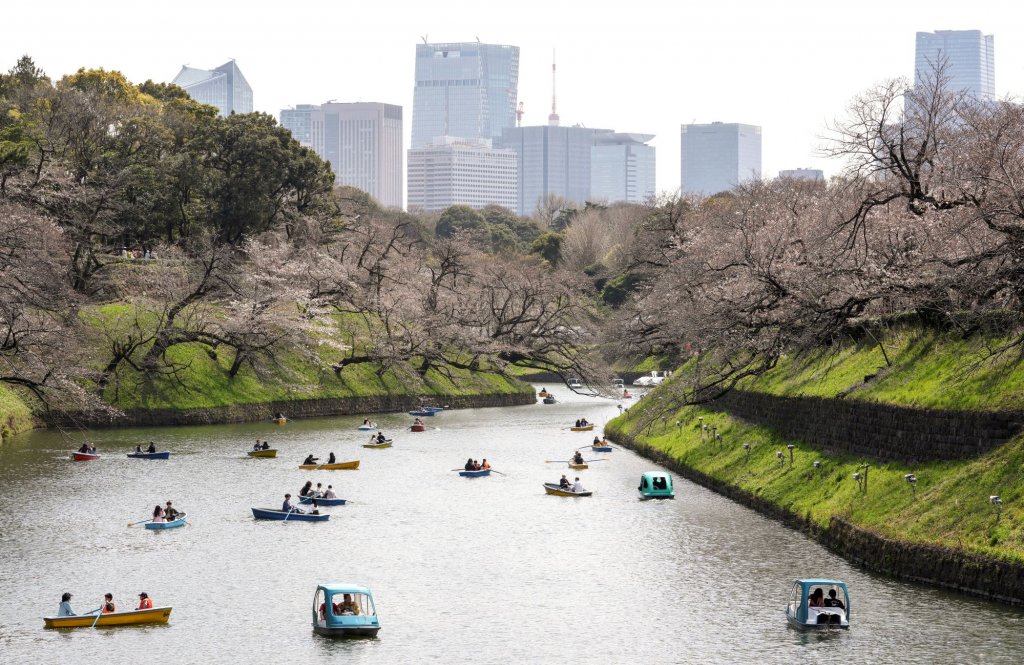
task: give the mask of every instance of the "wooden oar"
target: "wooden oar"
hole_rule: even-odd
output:
[[[496,473],[500,475],[507,476],[507,475],[492,468],[492,469],[489,470],[493,473]]]
[[[607,461],[607,458],[596,458],[594,459],[584,460],[584,464],[585,463],[600,461]]]
[[[138,522],[128,523],[127,525],[129,528],[135,525],[140,524],[147,522],[151,522],[152,518],[144,520]]]
[[[569,460],[545,460],[545,463],[568,463],[571,461]]]
[[[106,602],[104,597],[104,600],[100,607],[96,610],[97,614],[96,618],[95,618],[93,623],[90,627],[94,629],[98,621],[98,620],[102,614],[102,611]]]

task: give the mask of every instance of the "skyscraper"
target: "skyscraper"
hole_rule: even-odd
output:
[[[514,150],[493,148],[490,140],[441,137],[429,145],[408,150],[408,210],[440,211],[457,204],[480,208],[493,204],[514,210],[517,204],[517,156]]]
[[[519,47],[476,43],[447,43],[443,44],[417,44],[416,56],[411,148],[427,145],[436,138],[448,136],[464,138],[494,140],[500,138],[503,128],[515,126],[519,62]]]
[[[710,124],[685,124],[681,126],[681,191],[685,194],[712,195],[724,191],[730,190],[742,182],[761,177],[761,127],[736,123],[714,122]]]
[[[196,101],[217,107],[222,117],[234,113],[252,113],[254,108],[252,90],[234,61],[234,59],[212,70],[205,70],[184,66],[171,83],[181,87]]]
[[[591,196],[591,152],[595,131],[609,131],[578,127],[544,126],[506,127],[501,138],[500,147],[512,149],[518,154],[518,198],[516,213],[525,216],[533,214],[539,202],[551,193],[582,206]]]
[[[654,135],[633,133],[595,132],[591,152],[591,186],[590,197],[593,201],[643,203],[655,195],[655,147],[646,144],[653,139]]]
[[[819,169],[807,168],[795,168],[797,169],[779,170],[778,178],[797,180],[817,181],[822,182],[825,180],[823,171]]]
[[[312,131],[312,124],[314,116],[321,110],[319,105],[299,104],[293,109],[285,109],[280,111],[280,125],[290,130],[295,139],[304,146],[313,148]]]
[[[943,73],[949,80],[947,86],[950,90],[966,92],[980,101],[993,101],[995,97],[994,72],[994,39],[992,35],[985,35],[979,30],[945,30],[941,31],[916,33],[915,74],[915,86],[921,84],[922,80],[935,74],[936,67],[945,66]]]

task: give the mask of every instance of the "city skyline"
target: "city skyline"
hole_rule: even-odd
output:
[[[520,47],[519,100],[524,102],[523,125],[543,125],[551,109],[551,49],[558,52],[558,109],[564,126],[611,127],[656,134],[658,192],[670,191],[679,185],[679,126],[733,119],[764,128],[763,172],[767,177],[798,163],[835,174],[841,165],[818,154],[830,122],[843,115],[850,98],[884,79],[901,76],[913,81],[916,32],[942,30],[975,30],[994,35],[1000,44],[996,96],[1024,93],[1024,41],[1001,3],[981,1],[967,7],[949,1],[930,4],[927,11],[870,0],[860,4],[863,11],[842,13],[806,1],[779,8],[738,1],[695,7],[666,7],[649,0],[639,0],[627,8],[599,4],[585,13],[530,1],[493,15],[497,20],[482,26],[478,7],[467,2],[448,2],[442,19],[436,9],[410,4],[386,10],[377,7],[325,8],[300,31],[282,29],[280,16],[185,0],[175,13],[142,12],[126,1],[99,2],[87,7],[70,2],[51,2],[46,22],[33,21],[31,8],[17,4],[5,13],[18,26],[0,45],[0,68],[7,69],[26,53],[55,80],[84,66],[121,70],[131,81],[171,81],[184,62],[200,68],[235,58],[253,88],[256,108],[277,118],[281,110],[303,103],[378,101],[406,108],[405,144],[409,144],[414,79],[413,56],[418,42],[475,41]],[[207,19],[198,24],[185,19],[201,9]],[[156,19],[162,31],[150,29]]]

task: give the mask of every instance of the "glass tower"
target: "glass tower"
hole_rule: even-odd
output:
[[[419,44],[416,48],[416,57],[411,148],[426,146],[438,137],[452,137],[499,140],[503,129],[515,126],[519,61],[519,47],[476,43],[448,43],[444,44]]]
[[[742,182],[761,177],[761,127],[736,123],[714,122],[710,124],[690,124],[681,126],[681,191],[685,194],[710,195],[730,190]]]
[[[590,196],[593,201],[644,203],[655,195],[655,147],[647,145],[655,135],[631,133],[596,132],[594,136],[594,143],[591,150],[591,189]]]
[[[942,31],[916,33],[915,74],[915,85],[919,85],[927,77],[934,75],[936,67],[944,66],[944,75],[949,79],[948,86],[951,90],[966,92],[979,101],[993,101],[995,97],[994,72],[994,40],[992,35],[985,35],[979,30],[946,30]]]
[[[232,60],[212,70],[205,70],[184,66],[172,82],[185,90],[194,101],[217,107],[222,117],[233,113],[253,113],[253,92],[234,60]]]
[[[516,151],[518,161],[518,200],[515,212],[523,217],[534,213],[538,204],[549,194],[554,194],[580,206],[591,198],[591,163],[595,132],[608,132],[581,127],[546,126],[510,127],[505,129],[499,146]]]

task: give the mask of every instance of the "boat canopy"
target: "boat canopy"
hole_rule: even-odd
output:
[[[848,589],[846,583],[841,581],[828,579],[811,578],[795,580],[789,602],[788,612],[799,622],[804,623],[808,622],[808,610],[810,595],[820,588],[827,600],[831,590],[836,591],[836,599],[842,602],[846,617],[849,618],[851,610]]]
[[[313,612],[313,625],[328,629],[353,629],[379,627],[375,606],[370,590],[358,585],[339,583],[319,584],[314,597]]]

